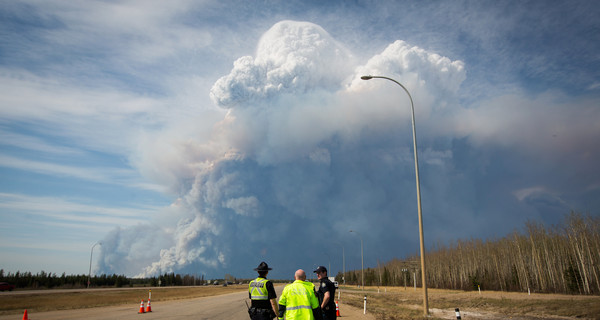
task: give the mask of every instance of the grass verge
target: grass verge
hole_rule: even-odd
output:
[[[472,292],[432,289],[428,289],[428,300],[430,312],[430,317],[423,317],[423,300],[422,291],[413,289],[393,288],[378,289],[374,288],[366,288],[365,294],[358,290],[344,291],[341,298],[344,303],[362,309],[365,295],[367,296],[367,312],[375,314],[377,319],[387,320],[406,319],[440,319],[442,315],[446,320],[448,314],[454,314],[455,308],[459,308],[463,314],[471,314],[472,319],[477,313],[480,319],[506,319],[510,318],[533,319],[570,318],[576,319],[600,319],[600,296],[584,296],[545,294],[509,293],[505,292]]]

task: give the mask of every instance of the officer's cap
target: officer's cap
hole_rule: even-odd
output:
[[[260,263],[258,267],[253,270],[257,271],[265,271],[272,270],[272,268],[269,268],[267,263],[263,261],[263,262]]]
[[[327,272],[327,270],[324,266],[320,266],[315,270],[312,272],[316,273],[323,272]]]

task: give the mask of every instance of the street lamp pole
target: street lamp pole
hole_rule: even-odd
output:
[[[382,76],[369,76],[361,76],[361,80],[369,80],[375,78],[385,79],[393,82],[400,86],[407,94],[410,100],[411,104],[412,123],[412,127],[414,150],[415,169],[416,179],[416,185],[418,208],[418,220],[419,226],[420,248],[422,275],[424,310],[424,315],[428,316],[428,302],[426,281],[425,262],[424,236],[423,231],[422,214],[420,190],[420,184],[418,163],[417,148],[414,105],[412,97],[406,87],[397,81],[391,78]]]
[[[345,251],[343,243],[335,242],[342,247],[343,266],[343,275],[342,280],[343,278],[343,282],[344,286],[346,284],[345,279]]]
[[[345,250],[343,245],[342,244],[343,254],[343,283],[345,286],[346,282],[345,267]]]
[[[354,230],[350,230],[349,232],[353,232],[359,235],[359,236],[361,240],[361,281],[362,283],[361,288],[364,292],[364,267],[363,248],[363,239],[361,234]]]
[[[94,244],[91,249],[90,259],[90,263],[89,270],[88,279],[87,288],[89,289],[91,281],[91,269],[92,263],[93,251],[95,246],[100,244],[101,246],[101,242],[98,242]]]

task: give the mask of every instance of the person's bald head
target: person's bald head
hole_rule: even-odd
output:
[[[306,275],[304,270],[300,269],[295,272],[295,278],[296,280],[300,280],[305,281],[306,279]]]

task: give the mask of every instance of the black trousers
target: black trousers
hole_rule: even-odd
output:
[[[323,320],[336,320],[336,315],[335,310],[333,313],[329,312],[325,313],[323,313]]]
[[[273,311],[269,309],[265,309],[251,308],[249,311],[250,316],[251,320],[271,320],[276,317],[275,316]]]

